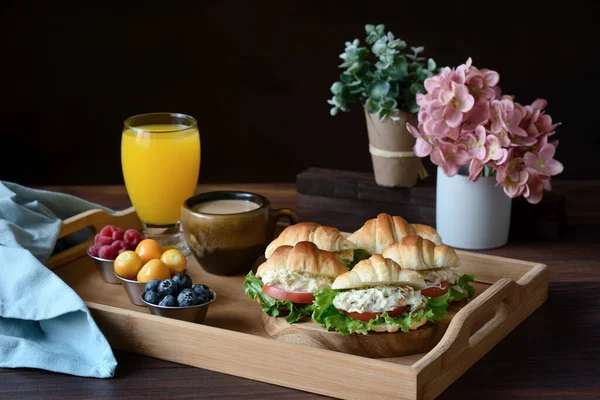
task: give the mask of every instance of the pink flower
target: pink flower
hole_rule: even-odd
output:
[[[476,102],[471,110],[465,116],[464,121],[461,127],[463,132],[471,132],[475,130],[478,125],[486,125],[490,117],[490,105],[489,101],[481,100]]]
[[[500,130],[496,135],[502,147],[510,147],[511,143],[511,140],[507,132],[503,130]]]
[[[480,161],[481,160],[473,159],[470,164],[469,169],[469,180],[474,182],[478,180],[481,175],[484,165],[485,164]]]
[[[508,196],[512,198],[520,196],[529,196],[529,189],[527,186],[529,175],[522,164],[520,163],[521,159],[514,159],[507,165],[498,167],[496,177],[497,183],[503,186],[504,191]]]
[[[510,139],[510,146],[519,147],[528,147],[532,146],[536,144],[538,140],[534,137],[527,137],[515,136]]]
[[[524,196],[527,201],[532,204],[536,204],[540,202],[542,198],[544,189],[544,184],[536,172],[528,168],[528,178],[527,183],[528,193]]]
[[[488,152],[486,146],[486,132],[482,125],[476,127],[475,132],[477,140],[471,153],[476,159],[480,160],[484,164],[489,160],[487,156]]]
[[[504,163],[504,162],[508,157],[508,149],[503,148],[498,137],[492,134],[487,136],[486,140],[487,148],[487,154],[486,161],[491,160],[495,161],[496,165],[500,165]]]
[[[476,147],[477,141],[477,139],[473,133],[463,133],[460,137],[456,142],[457,145],[463,145],[470,157],[475,157],[475,155],[477,151]]]
[[[423,130],[427,135],[437,137],[443,137],[448,134],[450,128],[444,119],[443,114],[444,107],[441,101],[437,99],[427,103],[424,113],[424,121],[423,126]]]
[[[496,92],[494,88],[497,84],[499,80],[499,75],[497,72],[485,69],[483,70],[477,70],[476,68],[472,68],[466,76],[466,85],[469,89],[469,92],[473,95],[476,100],[484,100],[488,101],[494,99],[496,96]]]
[[[562,164],[558,161],[553,159],[555,152],[555,147],[551,144],[547,144],[542,147],[537,155],[532,152],[527,152],[524,157],[524,164],[528,167],[540,174],[548,176],[553,176],[562,172],[564,168]]]
[[[465,164],[468,160],[469,156],[463,145],[456,145],[449,143],[443,143],[438,146],[440,147],[435,147],[431,153],[431,161],[435,164],[441,166],[445,174],[450,177],[457,174],[461,165]]]
[[[519,108],[515,106],[514,102],[510,98],[505,97],[501,100],[495,100],[491,102],[490,111],[492,123],[490,127],[490,132],[497,134],[503,130],[517,136],[528,137],[527,133],[523,128],[519,126],[523,117],[522,113]]]
[[[546,135],[550,136],[554,134],[554,131],[558,124],[553,124],[550,116],[545,113],[543,109],[547,103],[545,99],[538,99],[531,104],[533,105],[524,106],[518,105],[523,114],[523,118],[520,124],[521,127],[526,130],[530,137],[538,137],[542,135]]]
[[[491,102],[490,109],[490,114],[491,124],[490,128],[489,128],[491,132],[496,134],[500,132],[503,128],[505,129],[504,121],[503,120],[504,110],[507,105],[503,103],[499,100],[495,100]]]
[[[423,136],[420,131],[413,126],[409,123],[406,123],[406,127],[410,134],[416,138],[416,142],[413,148],[413,151],[417,157],[425,157],[429,155],[432,151],[433,147],[429,141],[427,136]]]
[[[466,86],[462,85],[452,84],[452,91],[445,91],[442,95],[441,101],[445,105],[443,113],[443,117],[446,123],[450,127],[458,127],[463,120],[463,114],[471,110],[474,104],[474,99],[472,95],[470,95]]]

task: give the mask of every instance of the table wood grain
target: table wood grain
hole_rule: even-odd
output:
[[[529,240],[511,241],[502,248],[482,252],[489,254],[540,262],[548,265],[550,272],[549,296],[547,302],[520,325],[442,394],[439,399],[471,398],[484,399],[530,398],[534,399],[592,399],[600,397],[600,272],[600,229],[598,212],[583,206],[574,210],[569,219],[568,234],[559,240]],[[116,398],[141,399],[250,398],[279,399],[303,399],[324,398],[317,395],[120,351],[115,351],[118,364],[115,377],[111,379],[97,379],[76,377],[33,369],[0,369],[0,399],[112,399]],[[131,205],[123,186],[52,186],[43,189],[69,193],[114,209],[123,209]],[[243,184],[199,185],[198,191],[233,189],[253,191],[267,196],[276,208],[284,207],[295,208],[295,184]],[[600,198],[590,199],[590,193],[597,194],[600,184],[587,181],[580,185],[576,182],[562,184],[572,197],[566,197],[570,204],[592,205],[599,204]],[[327,222],[327,215],[322,215],[320,219]]]

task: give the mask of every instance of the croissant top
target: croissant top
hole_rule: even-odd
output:
[[[407,285],[419,290],[425,287],[426,283],[419,273],[414,271],[401,269],[397,263],[378,254],[374,254],[368,259],[360,261],[352,270],[344,273],[337,277],[332,285],[332,289],[349,289],[372,286],[387,285],[393,286],[400,285]]]
[[[459,266],[459,259],[454,249],[446,245],[437,245],[431,241],[415,235],[402,238],[398,243],[391,244],[383,251],[382,255],[395,261],[404,269],[418,270],[422,270],[444,268],[453,268]]]
[[[265,258],[270,258],[275,250],[279,247],[284,245],[288,245],[292,246],[300,242],[305,241],[314,243],[319,249],[333,252],[354,249],[355,245],[343,236],[339,230],[333,227],[323,226],[317,223],[311,222],[304,222],[293,225],[291,225],[284,229],[279,236],[268,245],[265,252]]]
[[[310,275],[319,275],[334,278],[347,271],[347,268],[341,263],[333,252],[319,250],[315,244],[307,241],[298,243],[293,246],[286,245],[280,246],[275,250],[270,258],[259,266],[257,270],[256,276],[260,277],[264,272],[272,270],[286,269],[292,272],[303,273]]]
[[[356,248],[361,248],[366,250],[372,254],[381,254],[386,247],[393,243],[399,242],[404,237],[413,235],[417,235],[429,240],[436,244],[442,244],[442,239],[434,228],[426,225],[418,224],[411,224],[401,217],[397,216],[391,216],[385,213],[380,213],[376,218],[366,221],[361,228],[348,237],[348,240],[355,244]]]

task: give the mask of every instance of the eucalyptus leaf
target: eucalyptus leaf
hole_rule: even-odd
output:
[[[427,60],[427,69],[431,71],[435,70],[436,64],[435,66],[435,61],[433,61],[433,58],[429,58],[431,59]]]
[[[416,95],[417,93],[422,92],[424,88],[422,84],[418,82],[414,82],[416,83],[411,84],[409,88],[410,92]]]
[[[387,98],[382,101],[379,102],[381,108],[384,109],[392,111],[396,109],[397,107],[397,102],[395,99],[391,98]]]
[[[380,108],[377,102],[374,100],[370,98],[366,101],[365,106],[365,108],[367,112],[372,114],[376,114],[379,112]]]
[[[388,70],[389,76],[395,80],[400,80],[408,75],[408,63],[404,57],[398,57],[394,65],[390,66]]]
[[[343,83],[338,81],[333,84],[330,89],[333,94],[336,95],[340,95],[342,92],[344,88],[344,84]]]
[[[368,94],[372,99],[379,100],[385,97],[388,93],[390,89],[390,85],[389,82],[385,81],[377,81],[370,85],[370,86],[368,90]]]

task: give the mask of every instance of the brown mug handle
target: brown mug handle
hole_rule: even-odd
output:
[[[287,208],[284,208],[280,209],[273,209],[274,222],[275,220],[272,236],[274,236],[277,225],[277,222],[282,218],[286,218],[290,221],[290,225],[292,225],[298,223],[298,219],[297,214],[292,210]]]

